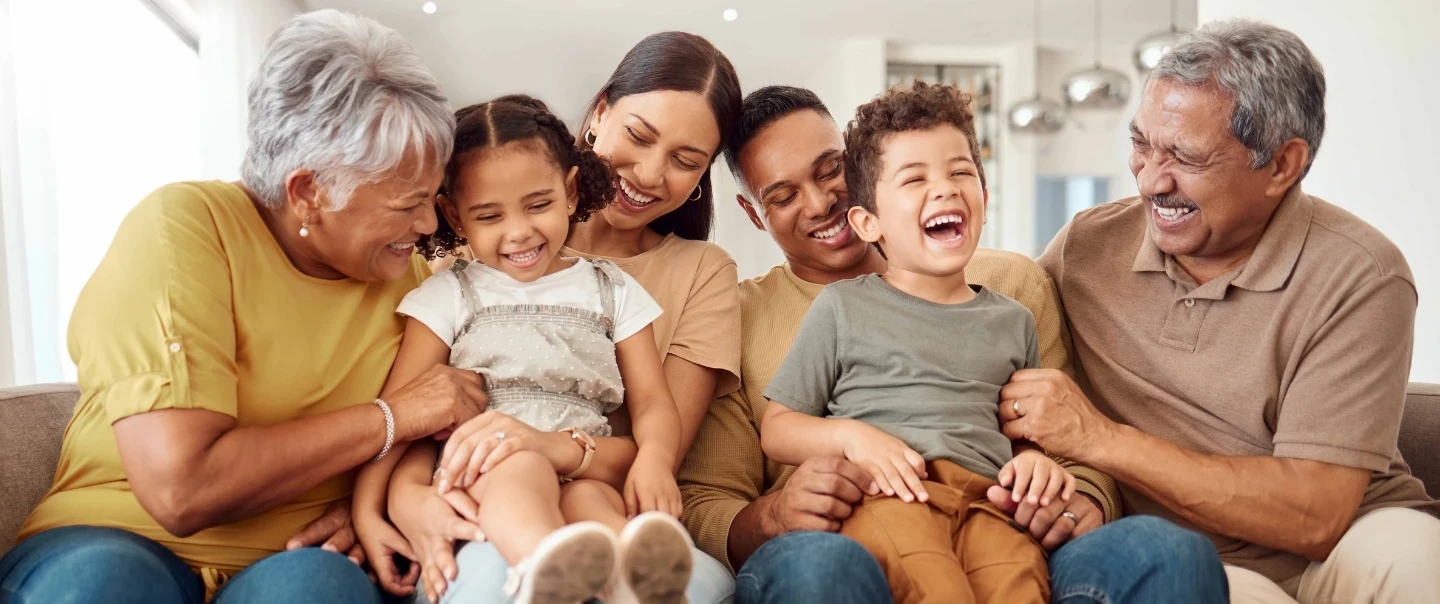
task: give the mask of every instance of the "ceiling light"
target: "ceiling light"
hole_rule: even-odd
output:
[[[432,2],[425,2],[422,6],[422,11],[427,14],[433,14],[437,12],[437,6],[435,2],[431,1]]]
[[[1062,83],[1062,92],[1069,107],[1081,109],[1121,107],[1127,102],[1130,91],[1130,80],[1128,76],[1117,71],[1103,67],[1100,63],[1101,13],[1100,0],[1095,0],[1093,4],[1094,20],[1094,46],[1093,53],[1095,62],[1093,67],[1077,71],[1067,76]]]
[[[736,21],[738,17],[738,11],[732,8],[730,9],[725,9],[722,14],[722,17],[725,21],[730,22]]]

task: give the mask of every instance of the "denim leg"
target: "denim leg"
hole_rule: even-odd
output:
[[[1154,516],[1132,516],[1113,522],[1068,543],[1052,554],[1049,563],[1051,574],[1052,602],[1059,604],[1142,602],[1167,602],[1224,603],[1229,601],[1227,580],[1214,545],[1204,536]]]
[[[43,603],[49,604],[102,602],[117,603],[201,604],[205,592],[201,580],[178,556],[157,542],[125,530],[104,527],[72,526],[53,529],[38,534],[21,543],[0,560],[0,602],[22,604]]]
[[[253,564],[228,581],[215,596],[214,604],[236,604],[286,602],[342,602],[358,604],[381,604],[379,587],[370,582],[364,571],[344,555],[314,547],[308,547],[273,554]]]
[[[850,538],[831,533],[815,532],[795,532],[773,538],[757,550],[742,567],[737,575],[735,601],[740,604],[781,604],[797,602],[811,602],[827,604],[863,604],[890,603],[892,599],[888,584],[880,566],[865,548]]]

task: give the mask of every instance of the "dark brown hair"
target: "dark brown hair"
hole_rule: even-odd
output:
[[[683,32],[662,32],[644,38],[626,54],[604,85],[590,102],[581,125],[582,132],[586,129],[600,101],[605,101],[610,107],[626,96],[657,91],[696,92],[707,100],[720,132],[719,146],[712,156],[710,165],[726,146],[742,101],[737,75],[731,63],[716,47],[703,37]],[[714,193],[711,181],[711,166],[707,167],[699,181],[700,197],[651,222],[649,228],[663,235],[672,233],[684,239],[707,240],[712,229],[714,212]]]
[[[966,136],[983,190],[986,184],[971,106],[972,97],[950,85],[939,85],[916,81],[910,87],[892,89],[858,108],[855,119],[848,124],[845,131],[845,177],[850,202],[875,214],[875,188],[880,167],[882,149],[891,135],[903,132],[926,130],[947,124],[955,127]]]
[[[573,167],[579,168],[576,180],[577,206],[571,217],[571,224],[581,222],[610,203],[614,196],[614,177],[608,165],[592,151],[576,146],[574,138],[563,122],[549,111],[544,103],[526,95],[508,95],[488,102],[465,107],[455,112],[456,123],[454,150],[446,167],[442,192],[454,199],[458,191],[459,175],[464,162],[477,159],[482,151],[517,141],[534,140],[537,146],[546,151],[564,175]],[[436,210],[439,220],[436,231],[418,243],[418,247],[427,260],[442,257],[468,242],[456,234],[444,217],[442,209],[437,203]]]

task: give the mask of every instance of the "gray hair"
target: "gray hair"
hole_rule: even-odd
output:
[[[1192,86],[1216,85],[1234,100],[1229,129],[1251,152],[1253,170],[1270,163],[1277,149],[1286,141],[1298,138],[1308,143],[1310,155],[1300,178],[1306,176],[1317,154],[1325,129],[1325,79],[1322,66],[1303,42],[1293,33],[1271,25],[1243,19],[1210,22],[1184,37],[1171,52],[1165,55],[1150,75],[1150,79],[1168,79]]]
[[[279,28],[269,40],[262,62],[248,89],[248,147],[242,166],[242,179],[264,205],[277,209],[286,202],[285,180],[296,168],[314,170],[319,184],[327,188],[334,209],[344,208],[355,188],[379,180],[399,166],[408,151],[422,152],[427,160],[447,162],[453,146],[454,119],[442,90],[411,47],[394,31],[367,18],[328,9],[296,16]]]

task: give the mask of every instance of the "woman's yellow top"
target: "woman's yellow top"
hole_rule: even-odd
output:
[[[80,294],[69,325],[68,347],[78,370],[81,397],[67,429],[53,487],[18,534],[21,540],[48,529],[72,525],[108,526],[132,531],[163,544],[213,583],[283,548],[287,540],[323,513],[328,504],[352,492],[353,471],[328,479],[289,503],[240,522],[206,529],[183,539],[169,534],[137,502],[121,464],[111,423],[128,416],[158,409],[204,409],[234,416],[241,427],[276,423],[372,402],[383,386],[401,341],[404,324],[395,311],[402,298],[430,273],[418,255],[405,278],[369,284],[354,280],[323,280],[302,274],[289,261],[246,193],[236,185],[216,181],[169,184],[146,197],[123,221],[106,256]]]

